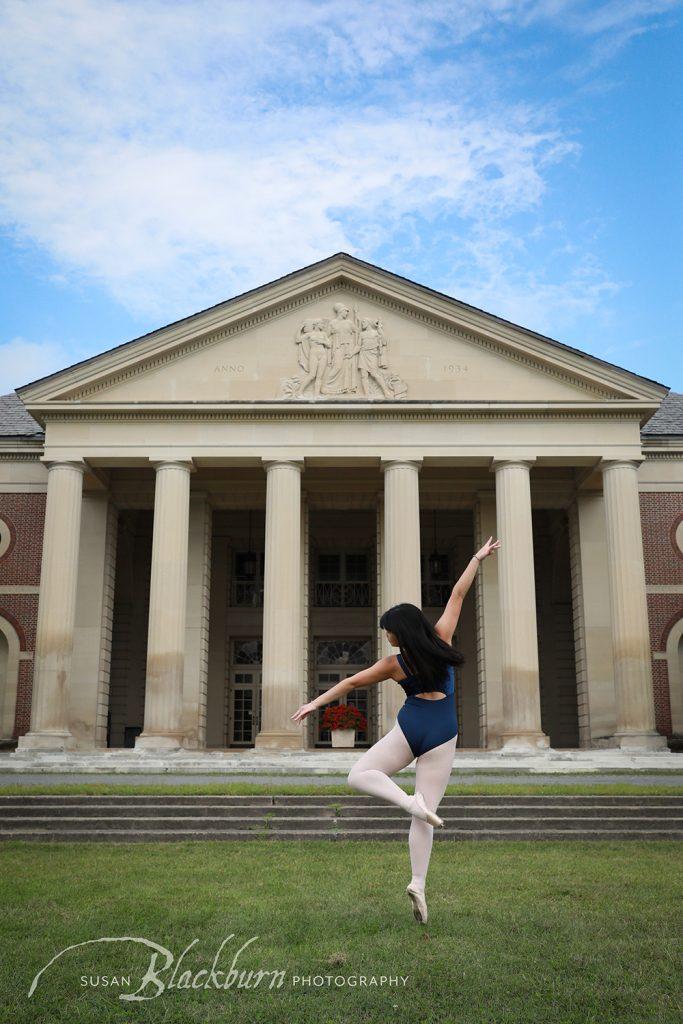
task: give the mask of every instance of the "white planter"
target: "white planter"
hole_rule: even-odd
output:
[[[331,730],[331,739],[333,748],[345,748],[354,747],[355,739],[355,728],[348,728],[346,729],[335,729]]]

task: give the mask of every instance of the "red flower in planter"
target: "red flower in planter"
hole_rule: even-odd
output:
[[[344,704],[331,706],[326,709],[323,715],[321,723],[322,728],[331,730],[352,728],[361,731],[365,730],[367,725],[366,716],[356,707]]]

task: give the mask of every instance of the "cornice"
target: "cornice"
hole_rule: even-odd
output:
[[[200,405],[183,403],[136,407],[123,403],[76,406],[69,402],[47,404],[41,408],[47,422],[109,421],[196,421],[219,420],[234,422],[310,420],[318,421],[360,419],[403,421],[438,420],[537,419],[640,419],[644,403],[625,402],[552,404],[546,403],[468,403],[459,405],[449,402],[389,402],[378,400],[374,403],[339,401],[311,403],[284,400],[265,403],[230,403]]]
[[[33,461],[38,462],[40,461],[44,450],[41,445],[41,448],[32,452],[18,451],[4,451],[0,452],[0,461],[6,462],[25,461]]]
[[[434,329],[538,369],[546,375],[568,382],[598,396],[628,395],[648,400],[657,408],[666,389],[654,383],[632,380],[617,367],[592,365],[590,355],[565,349],[561,345],[472,307],[462,306],[458,301],[371,267],[352,263],[342,256],[303,274],[268,285],[125,344],[22,389],[22,399],[29,408],[54,393],[80,399],[98,393],[110,386],[149,372],[197,350],[274,319],[343,288]]]

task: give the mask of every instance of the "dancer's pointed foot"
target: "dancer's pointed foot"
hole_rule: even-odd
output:
[[[419,791],[416,791],[412,798],[408,810],[409,813],[427,822],[433,826],[440,828],[444,826],[443,820],[426,806],[423,796]]]
[[[406,892],[410,898],[414,917],[419,923],[426,924],[428,917],[427,906],[424,892],[415,888],[410,883],[406,888]]]

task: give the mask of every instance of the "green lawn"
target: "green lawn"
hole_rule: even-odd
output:
[[[435,843],[428,882],[430,921],[426,928],[415,923],[403,890],[410,876],[406,843],[251,840],[247,843],[76,844],[7,842],[0,845],[3,951],[1,971],[5,1020],[71,1024],[103,1022],[287,1022],[375,1024],[383,1022],[489,1024],[645,1024],[680,1021],[681,971],[680,951],[681,845],[673,841]],[[175,977],[178,983],[184,969],[201,986],[223,939],[229,939],[216,969],[225,970],[237,955],[236,969],[252,973],[250,987],[166,988],[158,998],[143,1002],[121,1002],[120,991],[136,991],[150,961],[150,950],[136,943],[91,945],[69,951],[44,972],[31,999],[26,996],[35,974],[64,947],[91,939],[118,936],[146,937],[177,956],[196,938]],[[131,976],[127,988],[81,987],[80,978],[90,976]],[[368,983],[382,977],[408,979],[398,987]],[[305,987],[296,977],[323,978],[324,984]],[[281,986],[271,988],[272,971],[283,971]],[[369,982],[355,987],[347,982],[362,977]],[[167,985],[173,968],[160,976]]]
[[[51,784],[37,780],[35,784],[12,784],[0,786],[0,795],[18,795],[43,794],[66,795],[86,794],[99,795],[111,794],[128,795],[242,795],[282,794],[305,795],[359,795],[358,791],[341,782],[313,784],[273,784],[234,782],[168,784],[164,783],[61,783]],[[662,783],[639,785],[623,782],[586,784],[552,783],[482,783],[468,785],[450,784],[445,792],[449,795],[559,795],[563,794],[584,795],[682,795],[683,787],[672,783]],[[397,775],[393,778],[403,788],[412,793],[415,785],[414,778],[408,779]]]

